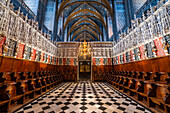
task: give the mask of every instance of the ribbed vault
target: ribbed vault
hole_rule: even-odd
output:
[[[63,27],[63,33],[64,35],[67,31],[66,39],[72,41],[80,41],[84,39],[85,40],[95,41],[99,41],[103,40],[104,32],[108,31],[107,30],[107,23],[105,19],[104,19],[108,14],[111,15],[112,15],[112,9],[108,0],[63,0],[58,10],[57,21],[61,15],[64,15],[65,19],[65,21]],[[85,37],[87,38],[82,38]],[[87,35],[84,35],[85,34]]]

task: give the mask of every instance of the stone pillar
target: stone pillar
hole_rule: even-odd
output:
[[[62,41],[64,41],[64,24],[65,18],[63,13],[62,18]]]
[[[47,0],[39,0],[38,10],[37,15],[37,20],[39,24],[39,29],[43,28],[45,17],[45,13],[47,4]]]
[[[45,20],[44,25],[51,31],[52,31],[53,34],[54,24],[55,19],[54,21],[55,17],[55,7],[56,5],[55,0],[48,0],[47,5],[46,11],[45,14]]]
[[[134,18],[134,14],[133,7],[132,0],[124,0],[125,6],[126,20],[126,25],[127,27],[131,27],[131,20],[135,19]]]
[[[104,41],[104,37],[103,26],[101,26],[102,36],[102,41]]]
[[[105,32],[106,36],[106,40],[104,41],[108,41],[109,40],[108,31],[108,17],[109,16],[105,15],[106,25],[106,31]]]
[[[68,25],[67,30],[67,34],[68,38],[67,36],[67,41],[70,42],[70,37],[69,39],[70,34],[68,34],[70,27]]]
[[[69,27],[66,27],[64,34],[64,42],[65,42],[69,41],[67,39],[67,28]]]
[[[103,41],[106,41],[106,33],[104,25],[103,28]]]
[[[112,0],[112,7],[113,11],[112,9],[113,14],[112,15],[112,19],[113,25],[112,23],[113,27],[113,30],[114,40],[118,40],[116,39],[117,37],[117,30],[116,17],[116,11],[115,4],[115,0]]]
[[[56,8],[55,13],[54,26],[53,30],[54,28],[53,33],[53,40],[58,40],[55,38],[57,38],[58,24],[57,16],[58,6],[58,0],[56,0],[56,6],[55,10]]]

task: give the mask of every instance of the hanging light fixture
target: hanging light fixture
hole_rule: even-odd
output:
[[[80,43],[79,50],[79,54],[78,52],[79,57],[83,57],[85,60],[87,56],[90,57],[91,55],[91,51],[90,44],[86,42],[86,41],[85,39],[83,43]]]
[[[78,55],[80,56],[78,57],[83,57],[85,60],[87,56],[90,57],[91,55],[91,51],[90,44],[86,42],[85,37],[86,39],[86,32],[84,29],[84,41],[82,44],[80,41],[79,51]]]
[[[80,56],[78,57],[83,57],[85,60],[87,56],[90,57],[91,56],[91,52],[90,43],[87,43],[85,39],[86,39],[86,30],[85,29],[86,21],[85,24],[83,27],[84,33],[84,38],[83,36],[84,40],[84,41],[82,44],[80,41],[79,51],[78,55]],[[84,5],[84,14],[88,13],[85,11],[85,3]]]

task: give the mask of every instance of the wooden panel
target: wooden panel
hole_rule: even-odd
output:
[[[48,64],[32,61],[19,59],[6,57],[0,57],[0,72],[27,72],[44,71],[58,71],[60,74],[67,73],[66,75],[68,76],[72,75],[70,73],[74,74],[74,76],[77,76],[77,66],[60,66]],[[72,78],[71,78],[69,79],[74,79]],[[2,59],[2,64],[1,62]],[[69,80],[68,78],[67,80]]]
[[[160,59],[158,61],[159,66],[159,70],[162,72],[167,72],[165,71],[170,72],[170,55],[169,57]]]
[[[0,66],[1,64],[3,59],[0,55]]]
[[[139,61],[128,63],[116,65],[113,66],[115,71],[138,71],[151,72],[149,71],[156,72],[170,72],[170,56],[167,56],[163,57],[155,58],[147,60]]]
[[[47,67],[48,65],[44,63],[39,63],[40,70],[42,71],[46,71],[47,69]]]
[[[22,72],[22,68],[23,60],[21,60],[15,59],[13,62],[12,72]]]
[[[110,66],[92,66],[92,72],[95,73],[99,73],[97,74],[101,73],[108,72],[112,70],[112,66],[108,65]]]
[[[39,62],[32,62],[33,66],[34,66],[33,70],[36,71],[40,71]]]
[[[23,61],[22,71],[25,72],[31,72],[35,71],[34,67],[33,63],[34,64],[33,62],[29,61]]]
[[[1,67],[0,68],[0,72],[10,72],[12,69],[14,61],[14,59],[10,58],[5,57],[7,58],[1,57],[2,59]]]

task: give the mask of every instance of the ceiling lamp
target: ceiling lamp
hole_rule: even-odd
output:
[[[78,53],[79,57],[82,57],[83,59],[87,59],[86,58],[91,56],[91,50],[90,43],[87,43],[85,39],[86,37],[86,32],[84,27],[84,42],[82,43],[80,42],[79,50]]]
[[[78,54],[80,58],[81,56],[83,59],[87,59],[86,58],[91,56],[91,50],[90,43],[87,43],[85,39],[83,43],[80,42],[79,50]]]
[[[84,41],[82,44],[80,41],[79,51],[78,52],[78,56],[81,58],[86,59],[86,58],[91,56],[91,50],[90,43],[87,43],[85,39],[86,37],[86,35],[85,26],[83,27],[84,33]],[[84,14],[88,14],[87,13],[85,9],[85,3],[84,6],[84,12],[83,10]],[[85,24],[86,26],[86,21]]]

